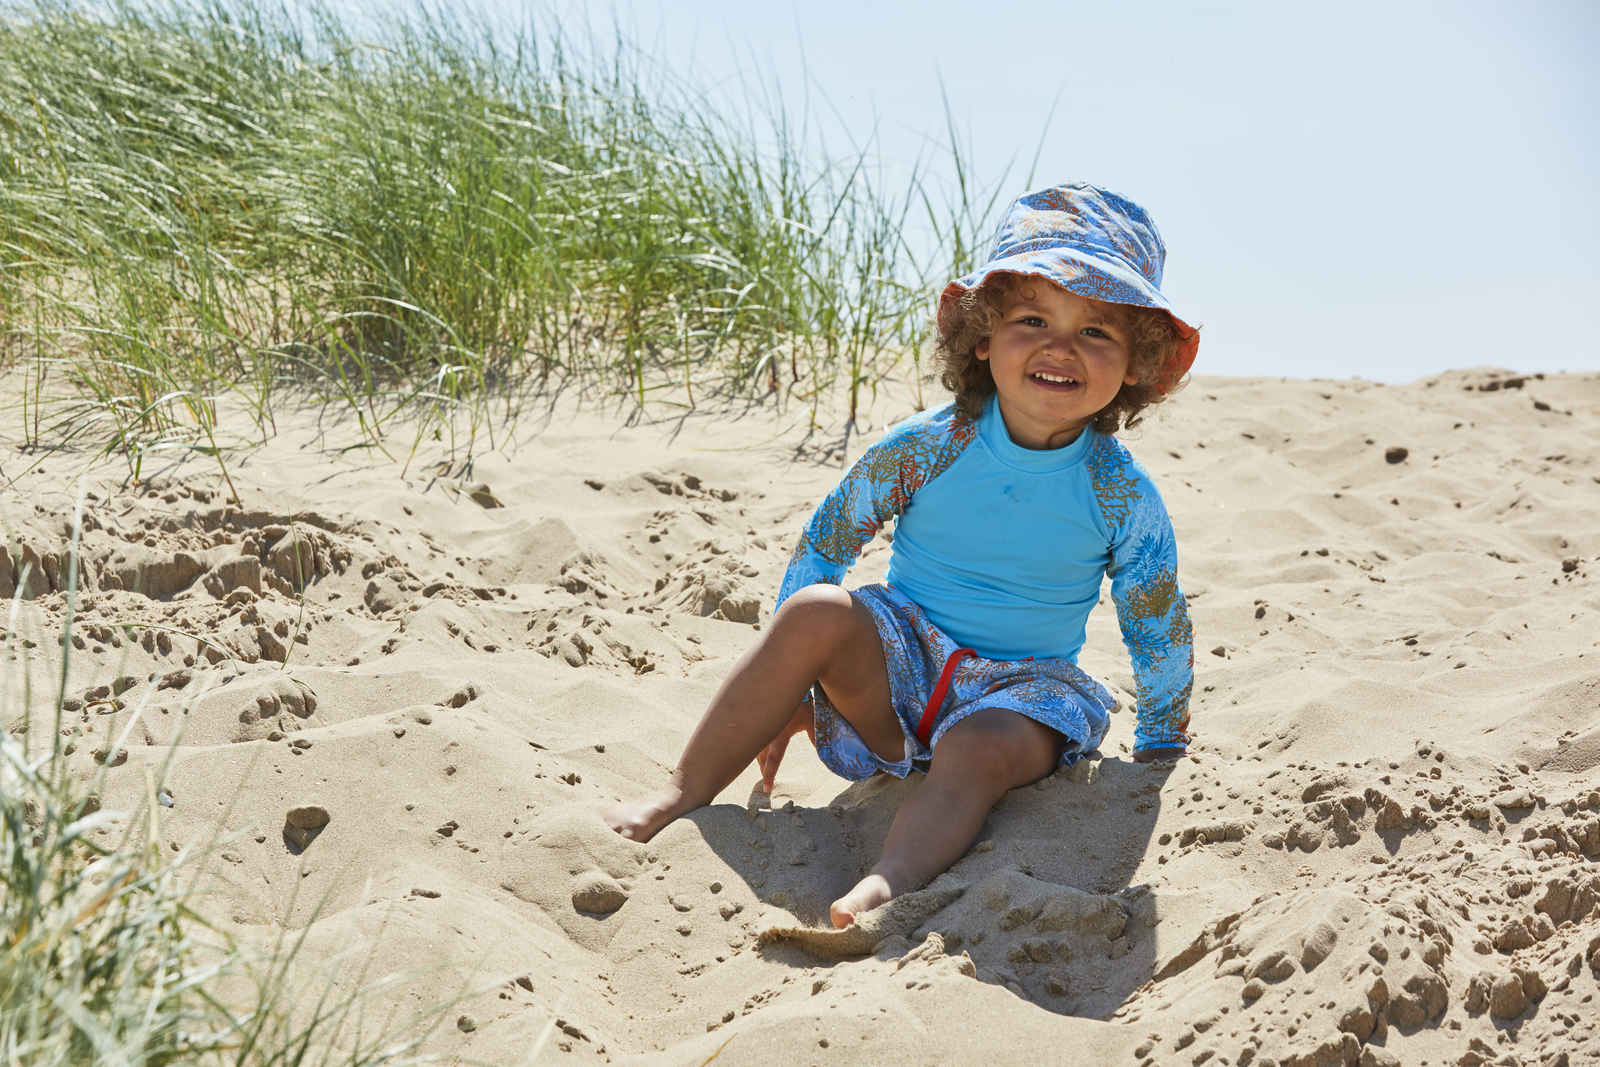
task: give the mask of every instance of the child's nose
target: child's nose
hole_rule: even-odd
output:
[[[1076,334],[1052,334],[1046,338],[1046,345],[1049,350],[1064,353],[1071,352]]]

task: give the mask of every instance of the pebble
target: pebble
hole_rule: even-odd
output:
[[[571,893],[571,903],[576,910],[597,915],[608,915],[617,910],[629,899],[628,892],[618,881],[602,871],[590,871],[578,876]]]
[[[283,835],[295,848],[301,850],[305,849],[328,824],[331,818],[326,808],[315,804],[296,806],[286,813]]]
[[[292,808],[286,813],[286,823],[291,826],[302,829],[313,830],[320,830],[330,822],[331,816],[325,807],[314,805],[303,805]]]

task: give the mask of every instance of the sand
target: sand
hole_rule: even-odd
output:
[[[863,874],[915,778],[848,784],[828,774],[802,740],[792,745],[770,798],[749,771],[712,804],[639,846],[606,830],[602,808],[660,782],[730,662],[758,636],[800,525],[849,459],[914,407],[907,390],[887,389],[848,439],[798,407],[644,420],[565,400],[465,468],[425,449],[407,471],[369,450],[338,451],[354,431],[284,415],[274,441],[233,461],[240,508],[202,455],[150,457],[136,486],[121,461],[4,449],[5,501],[0,593],[20,593],[9,629],[35,676],[35,715],[45,712],[76,485],[88,487],[65,726],[80,775],[106,767],[105,806],[129,809],[166,766],[160,837],[174,851],[219,839],[200,876],[200,909],[248,946],[303,931],[302,988],[396,976],[368,1010],[398,1033],[417,1015],[442,1019],[425,1047],[447,1061],[720,1063],[1540,1064],[1600,1062],[1600,551],[1600,374],[1533,377],[1470,369],[1407,385],[1200,377],[1127,441],[1161,484],[1176,526],[1196,634],[1195,749],[1175,766],[1131,762],[1130,671],[1107,603],[1094,615],[1083,663],[1125,701],[1100,756],[1004,798],[973,851],[929,888],[842,935],[825,930],[827,904]],[[880,538],[850,580],[878,579],[889,551]],[[14,733],[23,719],[15,685],[5,707]],[[16,589],[20,561],[38,561],[34,580]],[[35,718],[29,744],[48,742],[48,719]]]

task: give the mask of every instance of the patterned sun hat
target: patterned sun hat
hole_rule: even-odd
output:
[[[960,298],[996,274],[1008,273],[1040,276],[1073,293],[1098,300],[1159,309],[1171,317],[1180,340],[1156,384],[1162,393],[1172,389],[1193,364],[1199,344],[1199,331],[1180,318],[1160,291],[1166,248],[1149,214],[1135,202],[1088,183],[1067,183],[1024,195],[1011,204],[998,227],[990,257],[979,270],[952,281],[941,294],[938,319],[940,332],[949,337]]]

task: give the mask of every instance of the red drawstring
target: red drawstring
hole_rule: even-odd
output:
[[[924,745],[928,744],[934,721],[946,697],[954,669],[959,661],[968,657],[976,656],[975,650],[968,648],[958,648],[946,660],[938,681],[930,697],[916,729],[917,736]]]

